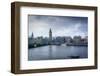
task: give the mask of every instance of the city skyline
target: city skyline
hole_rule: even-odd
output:
[[[87,38],[88,36],[87,35],[83,36],[79,35],[74,35],[73,37],[71,36],[62,36],[58,35],[60,36],[54,36],[56,37],[52,36],[52,30],[50,29],[49,28],[48,37],[44,36],[46,37],[42,36],[33,37],[35,36],[34,35],[33,31],[29,37],[30,38],[40,38],[38,37],[46,38],[50,38],[50,33],[51,31],[51,36],[52,38],[51,39],[59,37],[69,37],[73,38],[76,37]]]
[[[86,17],[75,17],[61,16],[50,16],[36,15],[29,15],[28,17],[29,21],[28,19],[29,23],[28,21],[29,25],[29,32],[28,36],[30,37],[33,32],[35,38],[36,37],[42,36],[45,37],[49,37],[48,33],[50,28],[52,31],[52,35],[53,37],[62,36],[72,36],[70,37],[77,36],[88,36],[87,33],[88,35],[87,31],[88,33],[88,18]]]

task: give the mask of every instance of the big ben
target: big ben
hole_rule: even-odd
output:
[[[51,44],[52,41],[52,31],[50,27],[49,34],[49,40]]]

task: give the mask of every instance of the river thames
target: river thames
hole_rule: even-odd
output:
[[[61,46],[51,45],[47,45],[49,46],[45,46],[34,48],[28,49],[28,59],[29,61],[34,60],[46,60],[61,59],[75,59],[84,58],[88,58],[88,47],[86,46]]]

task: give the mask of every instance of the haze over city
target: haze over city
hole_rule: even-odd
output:
[[[29,30],[28,28],[29,32],[29,35],[28,33],[29,37],[30,37],[33,31],[34,37],[44,36],[42,37],[49,37],[48,33],[50,28],[52,29],[52,33],[53,37],[62,36],[71,36],[71,37],[79,35],[85,37],[83,36],[87,36],[88,32],[87,34],[88,30],[88,18],[86,17],[75,17],[61,16],[51,16],[37,15],[29,15],[28,17],[29,25],[28,23]]]

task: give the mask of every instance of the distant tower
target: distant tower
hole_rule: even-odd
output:
[[[33,32],[32,31],[31,38],[34,38]]]
[[[51,43],[52,39],[52,31],[50,27],[49,34],[49,40]]]

